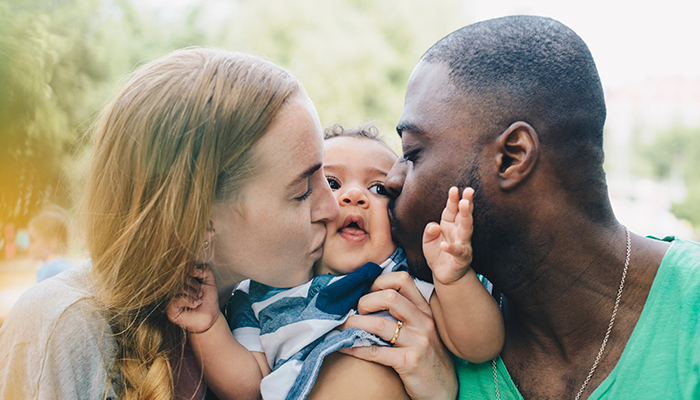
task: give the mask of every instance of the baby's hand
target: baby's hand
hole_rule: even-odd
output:
[[[460,201],[457,187],[450,187],[446,206],[443,212],[440,224],[433,222],[428,223],[424,231],[423,240],[423,249],[427,262],[433,273],[433,278],[443,284],[450,284],[460,279],[469,271],[472,258],[471,238],[473,230],[473,222],[472,215],[474,190],[470,188],[465,188]]]
[[[202,269],[197,268],[192,271],[186,282],[182,293],[171,299],[166,309],[166,313],[170,321],[193,333],[202,333],[207,331],[213,325],[220,313],[218,305],[218,297],[216,284],[214,276],[211,270],[208,266],[203,266]]]

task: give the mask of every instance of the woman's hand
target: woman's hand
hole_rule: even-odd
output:
[[[172,299],[169,303],[166,309],[166,314],[171,322],[178,325],[192,333],[201,333],[205,332],[211,328],[221,313],[218,307],[219,303],[216,284],[213,273],[209,267],[205,265],[200,269],[196,267],[190,274],[183,288],[183,292]]]
[[[358,305],[358,313],[363,314],[386,310],[403,323],[392,347],[374,346],[343,349],[342,352],[364,360],[371,361],[394,368],[403,381],[406,391],[412,399],[456,399],[458,390],[458,384],[452,360],[439,338],[429,305],[420,293],[410,275],[405,272],[396,272],[378,276],[372,287],[372,292],[362,297]],[[389,342],[393,339],[397,330],[397,324],[380,317],[360,315],[352,317],[344,324],[344,328],[358,328],[376,335]]]

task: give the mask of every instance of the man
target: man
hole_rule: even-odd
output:
[[[389,205],[395,239],[405,248],[413,273],[424,280],[432,277],[421,252],[423,229],[429,221],[438,221],[450,186],[474,187],[473,269],[488,278],[499,292],[506,325],[506,343],[499,360],[477,365],[456,361],[461,398],[540,399],[589,398],[621,399],[700,398],[700,245],[681,240],[657,240],[631,234],[616,220],[609,202],[603,167],[603,128],[606,112],[602,87],[592,56],[584,42],[571,30],[557,21],[541,17],[513,16],[476,23],[452,33],[430,48],[415,68],[408,82],[404,110],[397,127],[404,151],[387,178],[387,187],[394,197]]]

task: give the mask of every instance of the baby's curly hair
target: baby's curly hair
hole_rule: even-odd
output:
[[[334,124],[325,128],[324,131],[324,140],[340,137],[350,137],[364,139],[374,140],[382,144],[396,154],[396,152],[380,137],[378,128],[371,123],[354,126],[346,129],[340,124]]]

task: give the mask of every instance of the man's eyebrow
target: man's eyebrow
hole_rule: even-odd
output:
[[[425,134],[425,132],[417,126],[415,124],[409,123],[399,123],[396,128],[397,133],[401,138],[403,132],[406,131],[417,134]]]
[[[322,164],[320,163],[309,168],[303,172],[295,179],[288,185],[288,187],[292,187],[304,180],[307,179],[317,171],[321,168]]]

